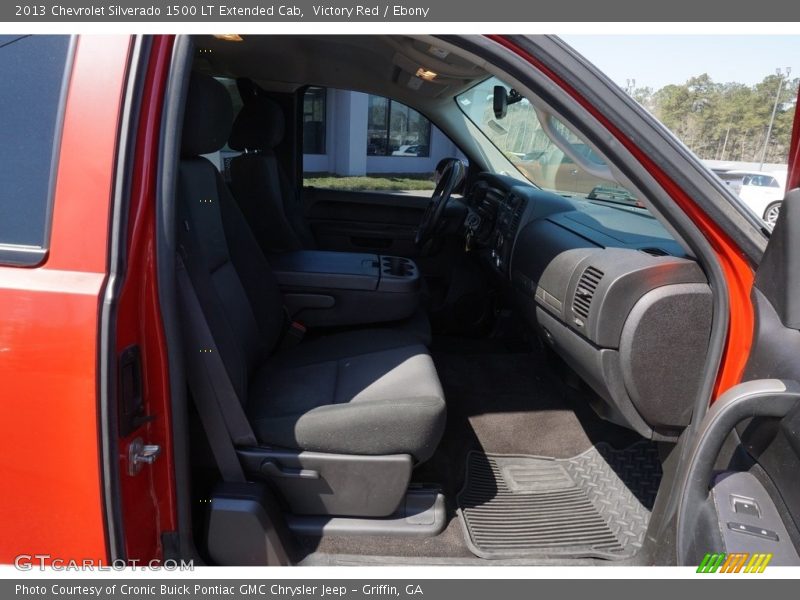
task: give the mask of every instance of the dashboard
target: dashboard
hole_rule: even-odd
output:
[[[701,383],[711,326],[711,291],[701,267],[646,209],[627,203],[564,196],[533,187],[508,176],[484,173],[473,182],[464,199],[467,209],[464,228],[466,246],[493,275],[509,300],[548,347],[557,352],[594,392],[592,406],[600,416],[632,429],[651,439],[674,439],[689,422],[693,403]]]

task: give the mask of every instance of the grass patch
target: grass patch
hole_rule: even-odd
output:
[[[326,173],[313,173],[304,177],[304,186],[311,186],[326,189],[361,191],[398,191],[421,190],[433,190],[435,186],[431,174],[374,174],[363,176],[342,176]]]

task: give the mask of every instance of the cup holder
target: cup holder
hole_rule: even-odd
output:
[[[383,256],[381,259],[381,266],[383,274],[395,277],[414,277],[416,270],[414,263],[409,259],[398,257]]]

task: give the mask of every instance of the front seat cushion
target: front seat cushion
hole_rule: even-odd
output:
[[[256,373],[250,385],[247,412],[256,435],[262,443],[287,448],[330,453],[371,455],[410,454],[419,462],[427,460],[433,453],[444,429],[446,412],[444,397],[433,362],[426,348],[409,335],[392,330],[371,330],[337,334],[299,345],[274,357]]]

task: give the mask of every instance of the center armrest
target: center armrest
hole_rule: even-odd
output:
[[[301,250],[273,255],[268,258],[280,286],[364,290],[377,290],[380,281],[379,256],[375,254]]]
[[[420,275],[416,264],[408,258],[361,253],[303,250],[271,255],[268,260],[284,295],[284,301],[292,316],[310,326],[340,326],[370,324],[404,319],[412,315],[418,308],[421,285]]]

